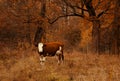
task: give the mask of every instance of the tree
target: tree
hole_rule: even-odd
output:
[[[92,40],[93,45],[92,43],[94,51],[94,52],[99,53],[100,53],[100,28],[101,26],[100,21],[100,17],[106,13],[109,9],[110,7],[111,1],[107,1],[97,0],[99,2],[95,5],[93,5],[93,0],[73,0],[75,1],[71,0],[48,0],[52,2],[51,4],[53,7],[55,3],[57,6],[57,10],[60,10],[56,12],[53,12],[56,10],[54,6],[54,9],[51,9],[51,12],[52,10],[54,15],[51,15],[50,13],[44,12],[44,14],[46,13],[45,18],[49,19],[48,20],[48,23],[52,24],[58,20],[59,19],[63,17],[74,16],[80,17],[86,19],[91,22],[92,22],[93,25],[92,30],[92,36],[93,40],[92,38],[93,42]],[[100,8],[98,7],[102,5],[100,4],[104,5],[102,4],[107,5],[103,7],[105,8]]]
[[[113,32],[113,38],[114,36],[112,46],[112,50],[114,54],[119,54],[120,44],[120,22],[119,24],[120,20],[120,13],[119,15],[120,11],[120,1],[118,0],[116,0],[116,4],[114,14],[115,18],[114,16],[113,30],[114,34]]]
[[[40,20],[39,17],[40,19],[39,15],[40,9],[39,8],[40,4],[40,0],[6,0],[8,1],[4,1],[7,5],[9,15],[10,19],[16,21],[14,22],[19,23],[19,27],[20,25],[22,29],[22,26],[25,26],[26,30],[26,40],[30,45],[31,47],[32,41],[31,32],[30,28],[31,30],[31,24],[40,24],[36,21]]]
[[[41,10],[40,14],[41,18],[37,20],[37,24],[38,26],[35,34],[34,41],[34,45],[37,46],[39,42],[45,42],[46,38],[45,37],[45,32],[46,24],[45,26],[46,22],[45,20],[46,14],[46,0],[41,0],[41,4],[42,2],[41,6]]]

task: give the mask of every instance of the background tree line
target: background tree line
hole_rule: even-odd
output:
[[[119,42],[120,38],[119,31],[120,33],[119,22],[119,13],[120,11],[119,6],[120,8],[119,0],[112,1],[110,0],[1,0],[0,3],[0,9],[1,7],[0,14],[1,14],[0,21],[0,31],[1,36],[0,38],[1,44],[5,44],[9,42],[8,44],[16,44],[11,46],[14,48],[19,45],[19,41],[21,46],[25,48],[31,47],[32,44],[36,42],[40,41],[40,36],[42,35],[42,38],[43,37],[41,41],[45,42],[54,41],[61,41],[65,42],[67,50],[68,48],[73,50],[73,47],[77,46],[77,50],[79,50],[87,53],[92,51],[93,52],[100,54],[100,53],[105,52],[115,54],[119,54],[120,44]],[[43,33],[41,34],[40,32],[39,32],[41,28],[43,29]]]

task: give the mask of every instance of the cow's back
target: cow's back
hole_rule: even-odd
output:
[[[43,47],[43,51],[46,55],[48,52],[50,56],[54,56],[57,50],[59,50],[59,47],[61,47],[63,51],[63,43],[59,42],[51,42],[49,43],[45,43]],[[44,50],[45,50],[45,51],[44,52]]]

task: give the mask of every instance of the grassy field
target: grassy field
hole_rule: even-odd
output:
[[[83,54],[79,52],[74,52],[71,54],[69,54],[65,53],[65,62],[60,65],[57,64],[57,60],[56,57],[48,57],[47,60],[43,66],[41,65],[40,64],[38,55],[36,51],[29,49],[25,51],[20,50],[18,51],[13,51],[8,48],[4,48],[3,51],[0,52],[0,81],[120,81],[120,56],[110,55],[105,55],[87,54]]]

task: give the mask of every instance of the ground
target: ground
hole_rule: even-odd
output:
[[[8,51],[2,52],[0,54],[0,81],[120,81],[120,56],[114,55],[103,54],[99,55],[95,54],[85,54],[78,52],[74,51],[73,53],[69,54],[65,52],[64,55],[65,55],[65,59],[63,63],[59,65],[57,63],[57,58],[55,57],[48,57],[44,65],[40,65],[39,58],[39,56],[35,50],[31,50],[31,49],[24,51],[12,51],[8,49],[6,50]]]

